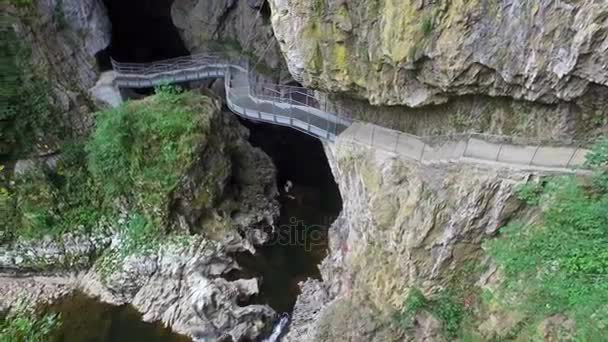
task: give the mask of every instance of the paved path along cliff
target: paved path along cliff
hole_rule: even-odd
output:
[[[207,54],[187,56],[150,63],[123,63],[112,61],[115,74],[114,85],[123,88],[140,88],[212,78],[224,78],[227,104],[231,111],[247,119],[291,127],[325,141],[334,142],[338,136],[426,163],[459,161],[561,172],[574,172],[583,170],[587,149],[579,147],[517,143],[517,138],[482,134],[469,134],[435,137],[419,137],[367,123],[357,122],[327,111],[326,101],[320,101],[314,91],[304,88],[259,82],[247,58],[231,58],[224,56]]]

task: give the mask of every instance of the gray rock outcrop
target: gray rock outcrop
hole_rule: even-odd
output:
[[[512,193],[514,185],[527,179],[530,173],[483,166],[452,164],[437,166],[427,166],[380,151],[363,147],[338,139],[336,145],[326,145],[326,151],[344,201],[341,215],[330,230],[330,253],[321,266],[323,282],[306,282],[295,308],[292,324],[285,341],[369,341],[424,340],[424,336],[437,336],[438,325],[436,318],[420,315],[420,328],[406,333],[393,318],[402,309],[409,290],[417,287],[427,294],[446,287],[455,276],[460,273],[469,261],[483,259],[482,242],[490,238],[521,208]]]
[[[320,1],[271,0],[273,26],[294,77],[310,85],[331,91],[345,91],[369,100],[374,104],[404,104],[412,107],[445,102],[449,97],[470,94],[504,96],[536,102],[553,103],[576,100],[596,92],[605,94],[608,86],[608,22],[606,18],[608,7],[603,0],[590,0],[575,2],[538,1],[534,2],[510,1],[495,2],[488,0],[464,3],[416,1],[342,1],[338,0]]]
[[[249,297],[258,293],[258,284],[256,279],[239,279],[232,281],[222,278],[232,271],[236,271],[240,268],[231,257],[227,255],[228,250],[221,244],[201,237],[192,237],[187,240],[167,243],[153,253],[128,258],[120,269],[110,275],[101,286],[89,281],[84,285],[88,292],[99,295],[105,300],[117,304],[130,303],[143,314],[143,319],[149,321],[162,321],[176,331],[190,336],[199,341],[217,341],[229,337],[236,341],[244,338],[255,339],[268,329],[268,325],[274,318],[275,312],[266,305],[244,305]]]
[[[172,18],[175,25],[179,30],[186,46],[192,53],[215,51],[230,51],[240,58],[243,52],[250,55],[254,64],[259,61],[266,66],[265,71],[283,71],[281,75],[277,74],[270,75],[276,80],[291,79],[268,18],[262,9],[264,1],[232,0],[228,1],[220,0],[201,1],[197,0],[175,0],[172,6]]]

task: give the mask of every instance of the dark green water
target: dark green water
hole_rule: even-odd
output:
[[[254,276],[261,279],[260,294],[253,299],[252,303],[269,304],[276,312],[291,312],[300,292],[298,283],[308,278],[319,279],[320,275],[318,266],[327,254],[328,244],[328,230],[342,209],[342,200],[321,144],[319,140],[289,128],[266,124],[256,124],[242,119],[242,123],[250,129],[250,142],[263,150],[271,157],[278,171],[277,180],[280,192],[281,213],[277,223],[277,234],[271,242],[264,246],[256,248],[258,252],[256,256],[247,253],[236,255],[238,262],[246,269],[245,276]],[[289,180],[293,185],[289,192],[285,192],[284,185]]]
[[[51,312],[60,313],[62,326],[50,341],[55,342],[172,342],[186,342],[191,341],[188,337],[174,333],[160,323],[148,323],[141,320],[141,315],[130,305],[115,306],[104,303],[80,293],[76,293],[59,300],[44,309]]]

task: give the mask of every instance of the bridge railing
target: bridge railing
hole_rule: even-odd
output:
[[[418,136],[359,121],[355,121],[349,133],[345,138],[375,148],[407,157],[421,162],[430,161],[448,161],[469,158],[491,162],[552,168],[573,169],[585,169],[585,157],[591,142],[570,140],[537,141],[533,144],[532,140],[521,137],[480,133],[462,133],[445,135],[423,136]]]
[[[329,102],[327,95],[301,87],[275,84],[258,80],[248,59],[241,57],[231,57],[219,54],[201,54],[175,58],[149,63],[121,63],[111,60],[115,71],[125,76],[141,77],[162,75],[174,72],[200,71],[201,67],[208,67],[215,64],[219,68],[226,67],[225,80],[227,97],[236,96],[230,104],[240,115],[291,127],[324,139],[333,140],[353,123],[357,123],[357,131],[350,134],[352,139],[384,150],[406,155],[417,160],[448,159],[467,157],[478,158],[493,161],[534,165],[570,167],[574,166],[581,167],[589,142],[562,141],[550,141],[536,142],[517,136],[507,136],[479,133],[467,133],[444,135],[418,136],[350,119],[334,113],[348,113],[348,111]],[[252,100],[248,102],[249,108],[240,105],[235,99],[244,95]],[[238,77],[241,83],[232,82]]]
[[[176,71],[205,67],[215,64],[219,66],[237,65],[246,68],[247,66],[247,59],[239,57],[235,58],[217,54],[198,54],[196,55],[185,56],[146,63],[129,63],[119,62],[112,59],[111,62],[114,70],[120,74],[145,76]]]
[[[281,101],[277,101],[277,97],[262,95],[256,97],[251,101],[263,101],[265,105],[255,106],[257,105],[243,106],[238,100],[244,96],[247,96],[250,90],[249,87],[227,87],[227,100],[229,108],[239,115],[255,120],[269,122],[293,128],[322,139],[334,141],[337,136],[348,127],[329,120],[320,119],[320,117],[308,111],[298,110],[298,107],[302,108],[305,105],[295,100],[289,103]]]

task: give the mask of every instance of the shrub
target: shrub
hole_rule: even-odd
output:
[[[580,184],[574,176],[551,179],[547,184],[542,198],[547,201],[543,207],[542,221],[535,225],[521,223],[512,223],[501,230],[502,238],[494,240],[487,245],[488,250],[505,272],[505,280],[497,296],[530,317],[530,322],[537,324],[546,316],[561,313],[575,319],[578,337],[584,340],[590,340],[601,332],[601,326],[608,326],[607,306],[608,297],[608,192],[599,184],[594,188],[590,189]],[[589,157],[589,165],[605,165],[608,156],[607,149],[600,144]],[[509,298],[519,298],[514,304]],[[595,177],[605,171],[598,170]]]
[[[61,325],[60,316],[57,314],[45,314],[41,316],[30,313],[19,307],[17,310],[0,322],[0,342],[47,342],[51,336]]]
[[[530,205],[538,205],[541,196],[543,192],[543,187],[541,183],[535,182],[520,184],[515,188],[515,194],[518,199]]]
[[[169,193],[175,188],[183,174],[196,157],[195,149],[201,142],[208,129],[202,117],[204,98],[188,92],[182,93],[171,87],[162,87],[157,90],[157,95],[139,102],[127,103],[118,108],[99,113],[96,119],[97,125],[92,137],[87,146],[89,169],[103,187],[106,198],[110,200],[119,197],[125,198],[152,222],[159,225],[162,221]]]
[[[397,316],[397,320],[402,328],[408,329],[412,329],[415,315],[422,310],[426,310],[441,321],[443,330],[445,336],[452,339],[457,337],[460,331],[465,312],[463,306],[457,299],[456,295],[447,290],[443,290],[439,292],[431,299],[426,298],[418,288],[412,288],[406,299],[402,310]]]

